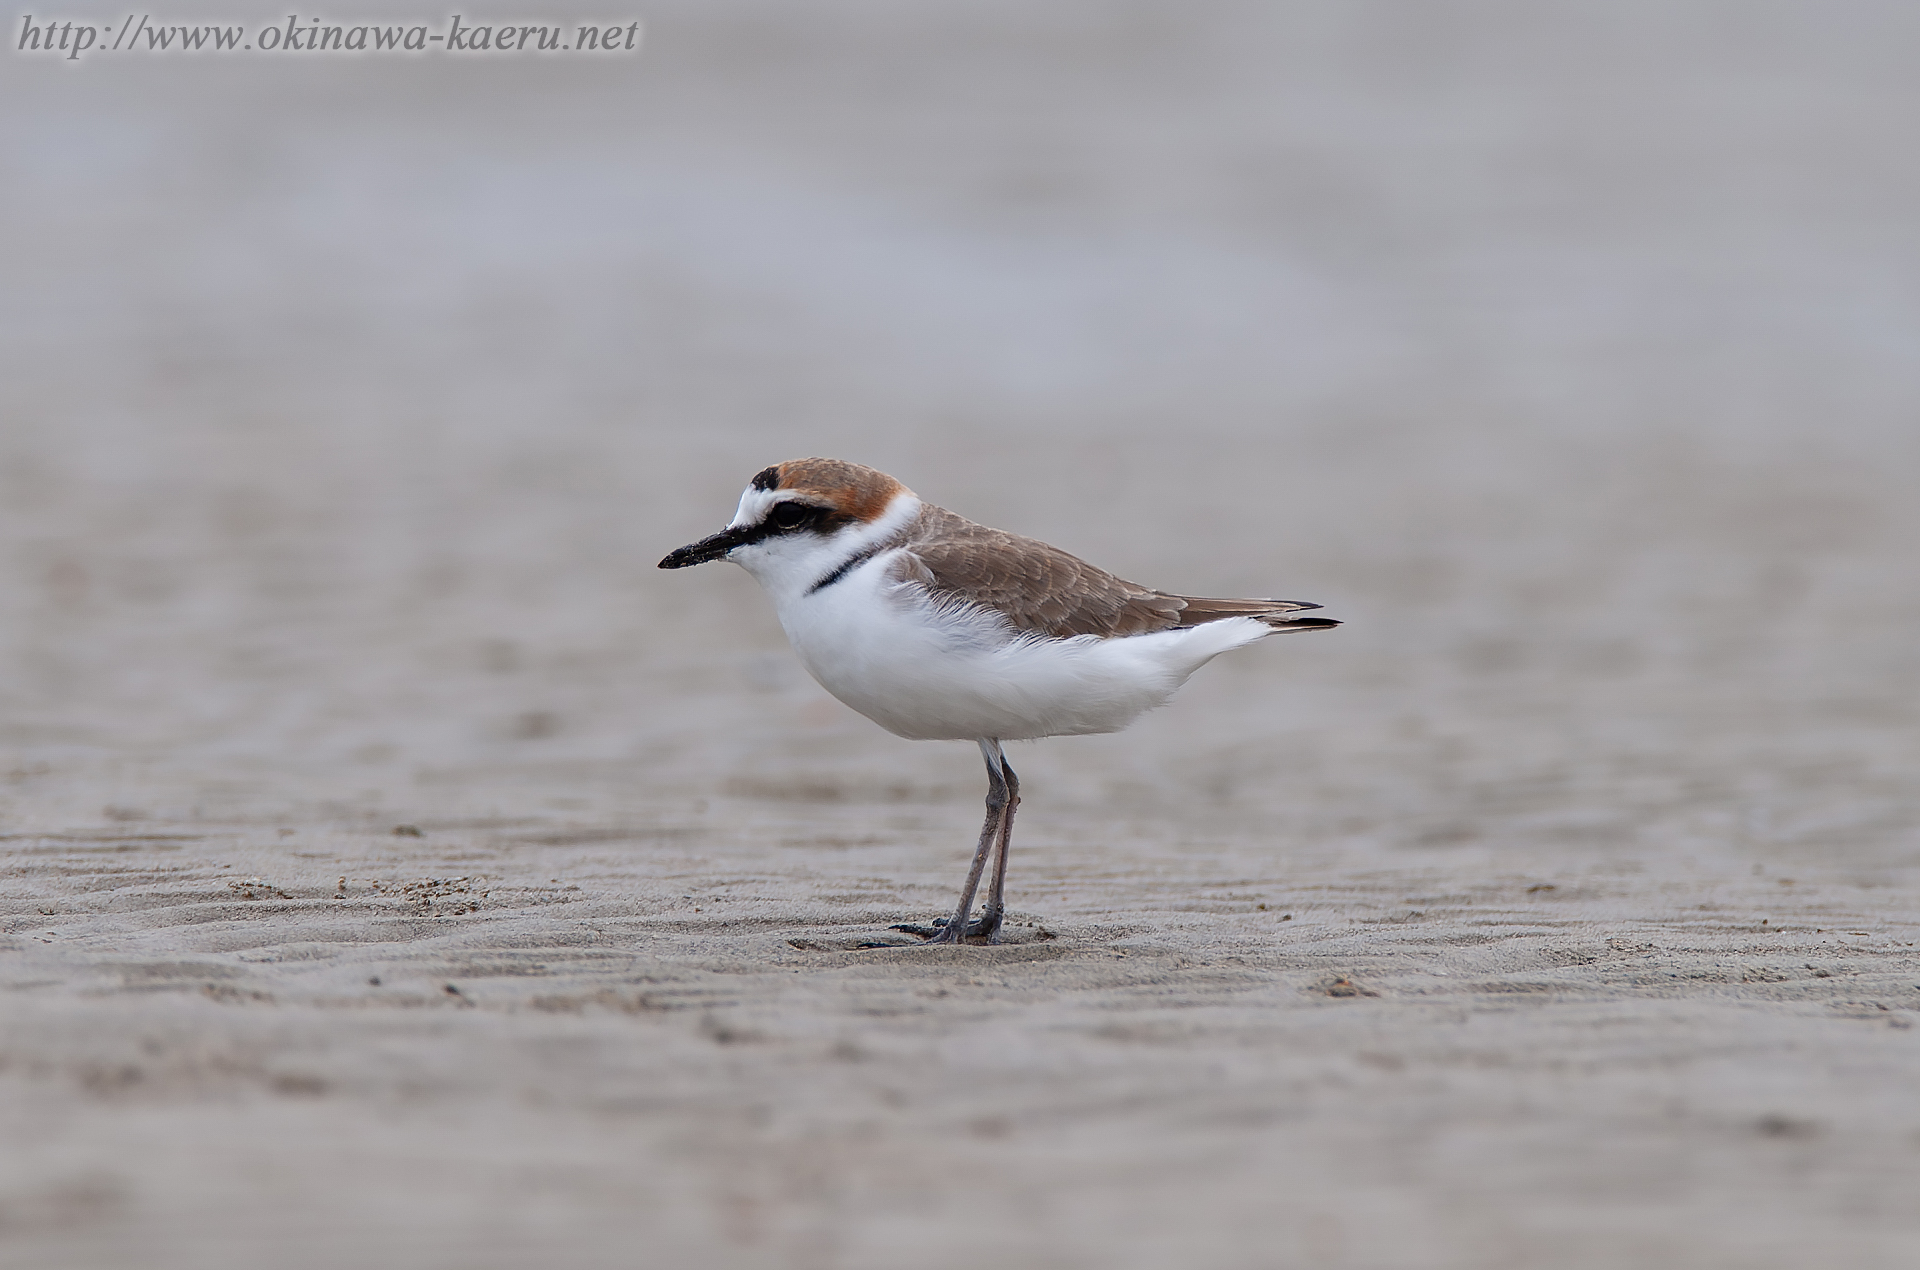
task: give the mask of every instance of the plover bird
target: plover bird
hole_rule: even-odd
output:
[[[838,460],[808,457],[767,467],[753,478],[725,530],[667,554],[658,567],[674,570],[724,558],[744,567],[772,598],[780,622],[808,672],[839,700],[900,737],[977,741],[989,776],[985,823],[956,910],[943,924],[894,927],[939,943],[997,939],[1003,919],[1006,863],[1020,785],[1002,750],[1006,741],[1115,732],[1169,699],[1193,672],[1219,654],[1277,633],[1332,628],[1337,621],[1290,615],[1321,606],[1292,600],[1200,598],[1159,591],[1120,579],[1046,543],[983,526],[921,500],[900,482],[874,469]],[[984,908],[971,922],[974,899],[990,854],[996,862]]]

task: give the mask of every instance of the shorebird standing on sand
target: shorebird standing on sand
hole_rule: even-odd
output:
[[[871,468],[833,459],[807,458],[770,466],[754,477],[727,529],[665,556],[660,568],[681,568],[726,558],[746,568],[770,595],[783,628],[810,674],[839,700],[895,734],[911,739],[975,740],[985,760],[989,779],[985,823],[956,911],[932,926],[896,926],[934,943],[995,942],[1002,923],[1008,843],[1020,785],[1001,748],[1004,741],[1115,732],[1169,699],[1193,672],[1216,656],[1276,633],[1332,628],[1336,620],[1288,616],[1319,605],[1267,599],[1211,599],[1170,594],[1127,582],[1040,541],[982,526],[921,500],[901,483]],[[996,863],[981,917],[968,921],[988,856]]]

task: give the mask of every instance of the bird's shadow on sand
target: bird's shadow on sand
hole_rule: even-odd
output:
[[[1036,925],[1003,931],[999,943],[933,944],[901,932],[883,929],[788,937],[785,942],[791,947],[805,953],[854,954],[873,958],[928,960],[1050,960],[1088,950],[1076,941],[1063,941],[1051,931]]]

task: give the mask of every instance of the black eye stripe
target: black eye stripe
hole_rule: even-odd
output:
[[[766,523],[782,530],[794,529],[817,521],[827,512],[826,508],[790,501],[782,501],[772,506],[765,519]]]
[[[853,519],[826,507],[787,500],[772,505],[759,524],[738,531],[740,545],[750,545],[774,537],[809,529],[831,533]]]
[[[813,530],[827,536],[854,522],[855,518],[827,507],[787,500],[772,505],[758,524],[732,531],[737,546],[756,544],[771,538],[806,530]]]

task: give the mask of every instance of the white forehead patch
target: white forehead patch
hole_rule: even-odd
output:
[[[727,527],[734,528],[758,524],[765,516],[769,508],[782,498],[781,491],[756,489],[751,486],[744,491],[736,515]]]

